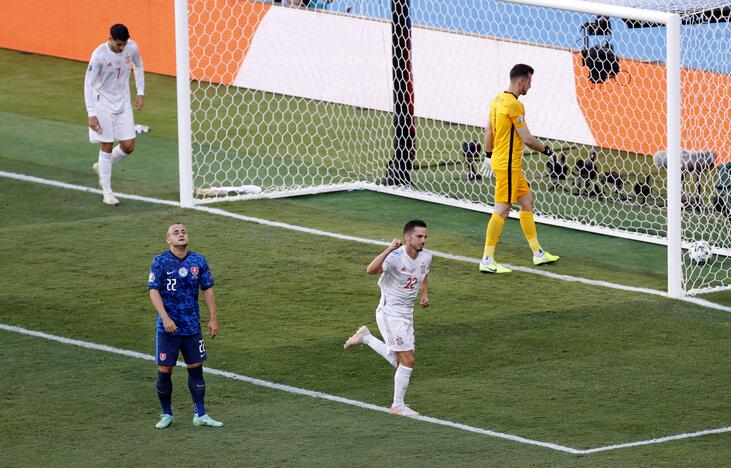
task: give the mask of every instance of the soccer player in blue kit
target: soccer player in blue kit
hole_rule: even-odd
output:
[[[173,421],[171,405],[173,384],[171,378],[173,368],[176,364],[178,353],[182,352],[188,371],[188,385],[194,405],[193,426],[221,427],[223,423],[215,420],[207,414],[204,406],[205,386],[202,363],[207,357],[200,324],[200,314],[198,300],[199,289],[203,291],[203,297],[209,313],[208,328],[212,339],[218,334],[218,328],[213,277],[204,256],[188,250],[189,241],[187,229],[183,224],[177,223],[167,228],[166,241],[171,249],[153,258],[148,281],[151,301],[158,315],[156,327],[156,361],[158,369],[156,388],[163,412],[155,428],[163,429],[169,427]]]

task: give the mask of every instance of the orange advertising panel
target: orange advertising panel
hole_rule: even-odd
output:
[[[108,38],[110,25],[123,22],[129,29],[131,37],[138,43],[146,71],[170,75],[175,75],[174,19],[173,2],[169,0],[132,0],[118,1],[102,0],[88,1],[0,0],[0,47],[83,61],[88,61],[93,50]]]
[[[581,65],[581,54],[574,54],[574,68],[577,100],[592,133],[599,146],[647,154],[651,154],[666,149],[666,84],[665,69],[663,65],[620,59],[621,74],[615,79],[611,79],[602,84],[592,84],[587,78],[587,69]],[[718,163],[731,161],[731,75],[702,71],[681,69],[681,143],[684,150],[712,151],[717,155]]]
[[[175,76],[175,32],[173,0],[76,1],[66,0],[0,0],[0,48],[4,48],[88,62],[93,50],[108,38],[110,25],[121,22],[129,28],[131,37],[138,43],[146,71]],[[202,46],[191,40],[192,57],[191,65],[198,65],[194,78],[219,77],[218,82],[232,83],[258,25],[270,5],[242,0],[215,0],[194,3],[189,26],[194,38],[196,31],[210,32],[210,28],[215,28],[216,42]],[[210,69],[204,64],[207,53],[225,57],[228,64],[224,71]]]
[[[196,2],[191,5],[189,24],[190,36],[190,58],[191,78],[198,80],[229,84],[233,84],[260,23],[270,8],[269,4],[237,0],[212,0],[204,2]]]

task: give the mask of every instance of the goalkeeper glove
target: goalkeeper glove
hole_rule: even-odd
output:
[[[554,151],[549,147],[545,145],[544,144],[545,150],[544,148],[543,154],[544,154],[550,157],[554,155]]]
[[[485,153],[486,159],[491,159],[492,153],[492,151],[486,151]]]

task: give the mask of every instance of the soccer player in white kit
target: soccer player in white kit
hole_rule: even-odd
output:
[[[93,170],[97,173],[103,193],[103,203],[116,206],[119,202],[112,192],[111,183],[112,167],[133,152],[135,147],[135,128],[130,96],[129,77],[133,65],[137,93],[135,101],[136,110],[141,110],[144,104],[144,71],[137,45],[130,37],[128,29],[122,24],[116,24],[111,27],[108,41],[100,45],[93,51],[86,73],[84,87],[85,103],[88,115],[89,137],[91,143],[100,142],[98,161],[93,166]],[[119,141],[119,145],[113,148],[114,140]]]
[[[367,273],[373,275],[382,273],[378,282],[381,292],[381,297],[376,313],[377,324],[384,341],[373,336],[367,326],[360,327],[355,334],[348,339],[344,345],[346,349],[358,344],[366,344],[396,368],[394,379],[394,393],[391,413],[404,416],[415,416],[419,414],[404,403],[404,398],[415,363],[415,342],[413,322],[413,310],[419,291],[421,291],[420,307],[425,308],[429,306],[428,287],[428,275],[432,258],[432,254],[424,249],[427,236],[427,226],[422,220],[412,220],[405,224],[403,232],[405,243],[398,239],[394,239],[389,246],[368,265]]]

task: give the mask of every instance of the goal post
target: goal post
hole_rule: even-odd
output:
[[[667,78],[667,150],[668,159],[667,178],[667,232],[668,296],[676,298],[684,295],[681,250],[682,241],[681,210],[681,137],[680,133],[681,123],[680,113],[681,109],[680,90],[680,19],[678,14],[669,15],[666,22],[667,34],[666,46],[667,50],[666,68]]]
[[[731,65],[726,49],[731,40],[731,8],[717,0],[594,0],[590,2],[561,0],[343,0],[299,2],[264,0],[175,0],[177,45],[180,200],[183,206],[229,201],[314,194],[346,190],[369,190],[489,213],[494,202],[495,181],[482,147],[489,102],[508,85],[510,67],[520,62],[535,68],[531,91],[521,97],[530,131],[557,151],[553,160],[524,147],[523,162],[525,176],[535,197],[535,220],[541,223],[667,246],[667,293],[672,297],[731,288],[731,119],[726,118],[731,104]],[[699,240],[707,243],[713,255],[708,261],[696,262],[687,252]]]
[[[193,163],[192,156],[190,102],[189,40],[188,17],[188,0],[175,0],[174,4],[176,56],[176,82],[178,137],[179,195],[181,207],[192,208],[194,201],[193,177],[192,173]]]

